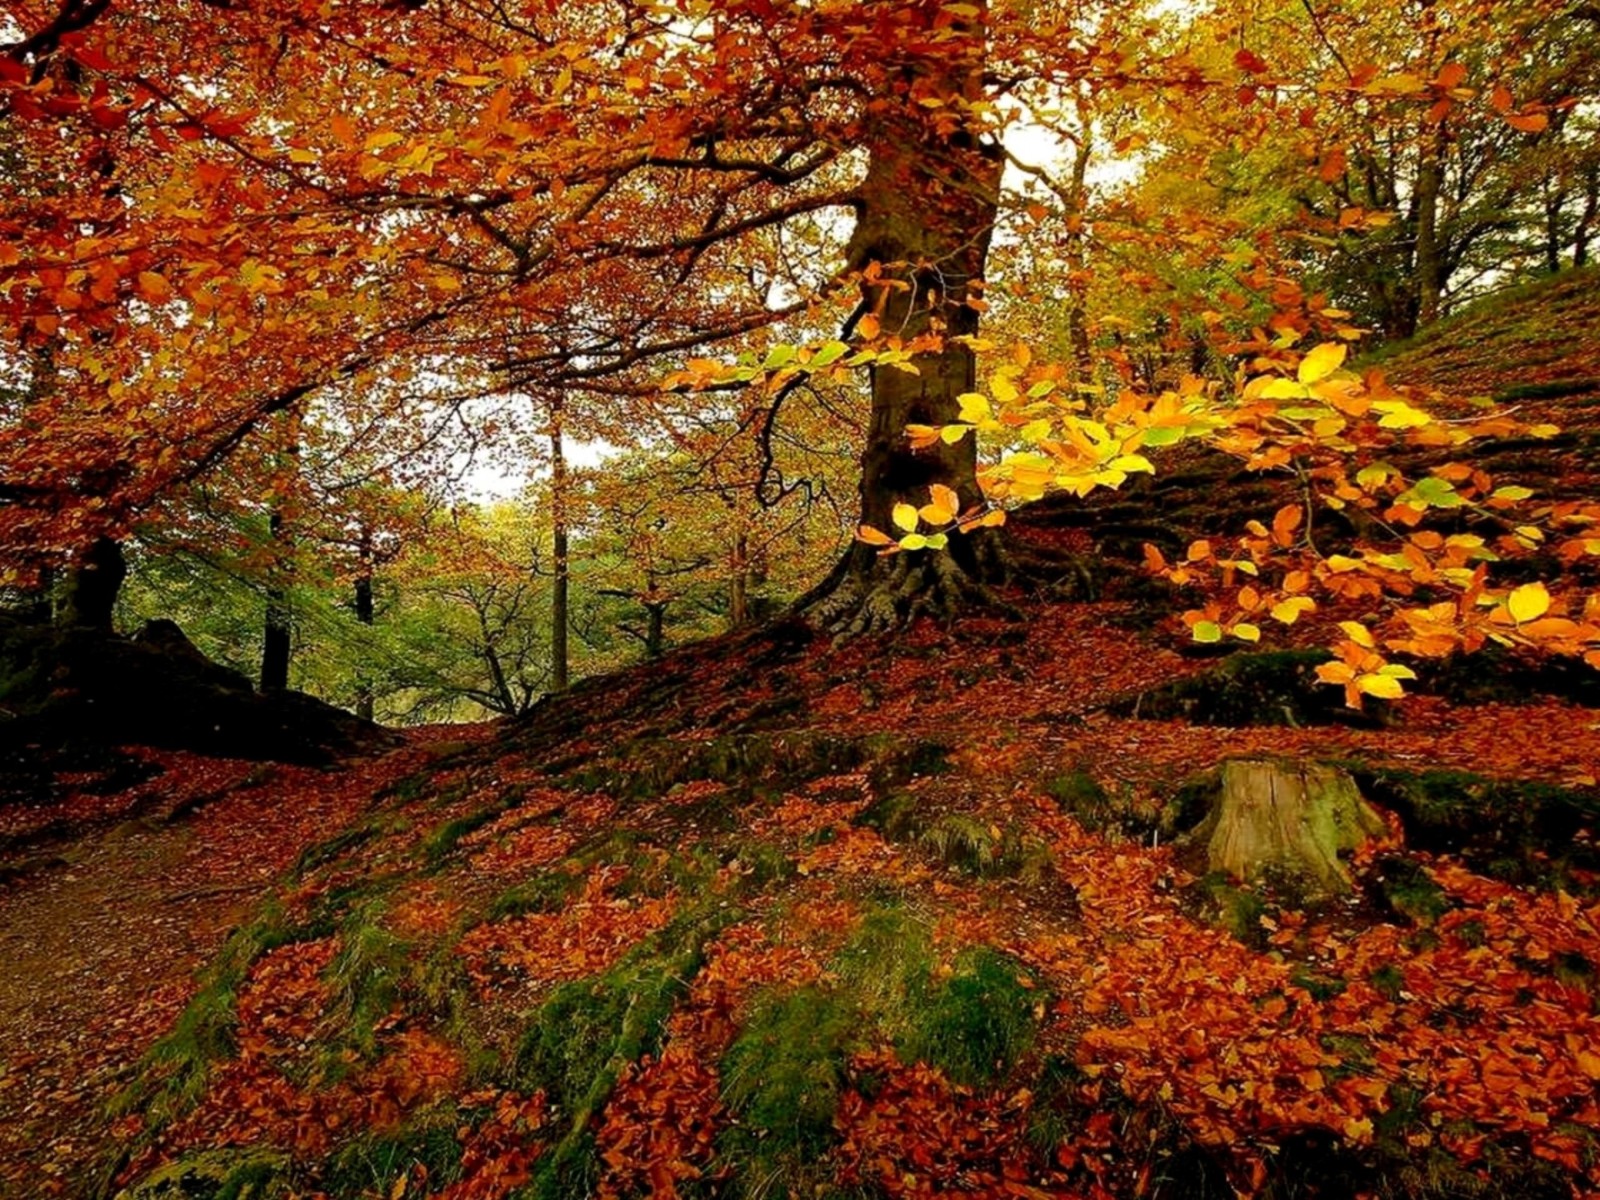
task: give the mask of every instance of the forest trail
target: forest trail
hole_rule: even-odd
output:
[[[196,969],[214,954],[241,917],[256,908],[305,846],[356,819],[383,781],[414,769],[441,735],[460,741],[477,735],[471,728],[412,730],[406,747],[376,760],[329,770],[211,759],[176,752],[139,750],[137,756],[160,771],[148,781],[95,803],[89,833],[44,853],[20,851],[26,869],[0,885],[0,1197],[9,1200],[54,1194],[75,1195],[88,1185],[84,1166],[109,1135],[103,1106],[130,1078],[143,1053],[181,1011],[194,991]],[[30,815],[35,826],[86,820],[82,796]]]

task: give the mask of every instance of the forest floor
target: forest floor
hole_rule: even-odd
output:
[[[1590,680],[1486,657],[1378,713],[1353,718],[1313,682],[1303,649],[1202,658],[1132,584],[1094,603],[1030,603],[1024,624],[988,617],[835,649],[791,622],[713,640],[573,689],[521,722],[415,731],[399,751],[318,771],[132,749],[58,760],[0,799],[0,1196],[249,1198],[814,1197],[1564,1197],[1600,1194],[1600,723]],[[1342,765],[1386,815],[1389,831],[1351,861],[1350,895],[1314,903],[1282,881],[1248,888],[1206,871],[1184,839],[1214,794],[1219,763],[1259,755]],[[1222,521],[1215,479],[1199,477],[1116,498],[1080,519],[1045,510],[1029,536],[1074,548],[1129,506]],[[1574,433],[1551,443],[1543,474],[1563,478],[1593,458],[1595,394],[1532,367],[1481,384],[1531,387]],[[1435,345],[1392,355],[1397,373],[1444,352]],[[1327,631],[1309,618],[1292,631],[1302,648]],[[1561,280],[1550,304],[1593,304]]]

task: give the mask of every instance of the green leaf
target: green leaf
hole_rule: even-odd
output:
[[[830,341],[823,344],[811,358],[807,365],[813,369],[821,369],[833,364],[850,351],[848,345],[841,341]]]
[[[1193,626],[1192,631],[1193,641],[1209,644],[1220,642],[1223,636],[1223,630],[1217,623],[1210,621],[1200,621]]]

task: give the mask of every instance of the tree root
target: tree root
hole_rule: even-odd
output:
[[[981,612],[1021,621],[1026,615],[995,589],[1016,585],[1042,597],[1059,600],[1089,599],[1098,594],[1098,579],[1091,560],[1072,555],[1052,555],[1034,550],[1012,550],[996,536],[973,536],[961,549],[966,553],[908,552],[882,558],[860,546],[846,556],[824,582],[797,602],[794,612],[839,643],[859,637],[894,632],[925,616],[945,625],[968,613]]]

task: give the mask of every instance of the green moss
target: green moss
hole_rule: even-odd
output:
[[[567,1121],[567,1131],[539,1164],[533,1194],[552,1197],[584,1194],[595,1173],[591,1123],[626,1064],[658,1049],[669,1017],[703,964],[706,945],[728,924],[738,919],[738,911],[709,902],[684,914],[629,953],[620,963],[599,976],[559,985],[535,1013],[520,1042],[511,1068],[515,1084],[526,1093],[543,1088],[554,1106],[557,1119]]]
[[[255,921],[232,934],[217,957],[202,976],[197,991],[172,1028],[146,1052],[135,1081],[110,1103],[113,1113],[144,1111],[151,1133],[193,1105],[203,1096],[213,1064],[236,1054],[235,1030],[238,1022],[237,993],[254,961],[277,947],[324,935],[328,929],[288,925],[280,909],[269,903]]]
[[[923,823],[920,814],[921,805],[915,795],[905,791],[889,791],[876,797],[855,817],[854,824],[876,831],[887,840],[899,842],[911,840],[922,831]]]
[[[1051,858],[1047,845],[1038,839],[1024,836],[1013,826],[1001,827],[964,813],[947,813],[932,823],[917,836],[918,844],[945,865],[971,876],[983,878],[1019,877],[1035,883],[1049,867]]]
[[[925,1001],[911,1018],[914,1024],[900,1044],[905,1055],[940,1068],[955,1082],[967,1085],[989,1085],[1007,1076],[1032,1044],[1036,1028],[1035,1008],[1043,999],[1032,976],[1015,959],[985,946],[964,953],[950,976],[928,989]]]
[[[495,898],[488,907],[486,919],[492,921],[534,913],[558,912],[582,888],[585,878],[583,871],[554,868],[539,873],[515,885]]]
[[[422,844],[422,854],[429,867],[438,867],[462,839],[505,813],[509,806],[495,804],[474,813],[446,821],[428,835]]]
[[[1400,855],[1387,855],[1376,862],[1371,876],[1384,902],[1393,912],[1423,926],[1431,926],[1453,906],[1446,893],[1415,861]]]
[[[1369,981],[1374,988],[1391,1001],[1400,1001],[1405,985],[1404,972],[1394,964],[1386,964],[1374,970],[1369,977]]]
[[[724,1099],[742,1127],[741,1135],[724,1148],[724,1153],[794,1166],[823,1155],[834,1140],[834,1116],[845,1081],[845,1065],[850,1053],[861,1046],[863,1014],[856,998],[849,990],[818,985],[769,995],[758,1001],[721,1063]]]
[[[1201,878],[1195,886],[1206,920],[1229,932],[1242,943],[1254,947],[1263,946],[1265,933],[1260,920],[1267,912],[1265,901],[1254,891],[1237,886],[1224,872],[1213,872]]]
[[[1578,894],[1593,890],[1585,883],[1589,872],[1600,870],[1600,850],[1588,839],[1577,836],[1584,829],[1600,829],[1600,793],[1521,781],[1498,780],[1462,772],[1438,771],[1415,773],[1355,766],[1351,771],[1364,795],[1378,805],[1398,813],[1406,829],[1407,844],[1417,849],[1458,855],[1475,869],[1521,886],[1560,887]]]
[[[424,1169],[430,1189],[437,1189],[461,1178],[462,1149],[453,1124],[437,1124],[380,1135],[363,1136],[337,1153],[322,1180],[321,1190],[332,1196],[387,1196],[398,1181],[418,1167]]]
[[[379,924],[377,906],[365,906],[351,915],[341,931],[340,948],[325,973],[339,1030],[337,1041],[369,1056],[376,1050],[376,1027],[398,1004],[410,970],[410,944],[389,932]],[[329,1058],[330,1064],[342,1061],[336,1053]]]

